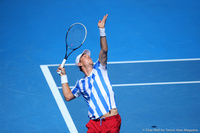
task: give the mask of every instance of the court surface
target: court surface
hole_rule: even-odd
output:
[[[0,132],[5,133],[62,133],[75,132],[85,133],[87,130],[85,126],[88,121],[87,112],[87,105],[82,97],[77,98],[69,102],[64,101],[61,87],[60,78],[56,71],[57,67],[62,61],[65,51],[65,35],[68,28],[73,22],[81,22],[87,27],[88,35],[83,46],[72,54],[65,65],[71,88],[79,78],[83,77],[74,64],[75,57],[85,49],[90,49],[92,53],[91,56],[94,62],[98,59],[98,54],[100,50],[99,37],[99,33],[97,25],[99,19],[102,19],[103,15],[109,13],[106,25],[107,40],[109,48],[108,57],[108,71],[115,95],[118,109],[122,119],[121,133],[167,132],[200,132],[200,55],[199,48],[200,50],[200,1],[196,0],[169,0],[165,1],[155,0],[111,1],[102,0],[100,1],[60,0],[56,1],[38,0],[33,1],[27,0],[10,1],[0,1],[0,15],[1,19],[0,24],[0,54],[1,64],[0,68],[1,72],[0,77]]]

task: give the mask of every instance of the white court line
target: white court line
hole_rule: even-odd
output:
[[[200,81],[182,81],[178,82],[164,82],[150,83],[142,83],[128,84],[112,84],[112,87],[119,87],[134,86],[143,86],[150,85],[148,86],[153,85],[168,85],[183,84],[193,84],[200,83]],[[75,86],[70,86],[70,88],[73,88]],[[62,89],[62,87],[58,87],[58,89]]]
[[[200,58],[190,58],[186,59],[170,59],[156,60],[146,60],[132,61],[124,61],[112,62],[108,62],[108,64],[118,64],[133,63],[146,63],[161,62],[170,62],[185,61],[195,61],[200,60]],[[72,66],[76,64],[73,63],[69,63],[64,65],[68,66]],[[50,64],[47,66],[59,66],[59,64]]]
[[[200,58],[190,58],[186,59],[172,59],[158,60],[146,60],[132,61],[126,61],[112,62],[107,63],[109,64],[115,64],[130,63],[146,63],[161,62],[171,62],[186,61],[193,61],[200,60]]]
[[[41,68],[43,73],[50,88],[54,97],[59,108],[66,124],[70,132],[71,133],[78,133],[78,132],[75,126],[70,114],[69,113],[69,112],[61,96],[57,86],[56,85],[56,84],[49,70],[47,65],[40,65]]]
[[[138,86],[153,85],[168,85],[183,84],[189,84],[200,83],[200,81],[184,81],[180,82],[165,82],[151,83],[143,83],[129,84],[116,84],[112,85],[113,87],[128,86]]]

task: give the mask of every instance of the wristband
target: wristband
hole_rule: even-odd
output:
[[[100,33],[100,37],[105,37],[106,36],[105,29],[106,28],[99,28]]]
[[[61,78],[61,84],[68,83],[68,80],[67,75],[62,75]]]

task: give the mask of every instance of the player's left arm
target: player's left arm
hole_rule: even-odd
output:
[[[60,67],[62,65],[59,65],[59,68],[58,67],[57,72],[61,71],[60,76],[65,76],[66,76],[65,80],[64,81],[66,82],[62,82],[62,77],[61,77],[62,87],[63,94],[66,101],[69,101],[75,98],[76,98],[71,91],[70,87],[69,86],[67,77],[65,70],[65,68],[64,67]]]
[[[99,19],[98,26],[100,30],[100,42],[101,50],[99,54],[99,60],[102,65],[105,66],[107,65],[107,57],[108,47],[106,37],[104,34],[106,32],[104,32],[105,30],[105,25],[107,18],[108,14],[107,14],[102,18],[104,19],[100,20]],[[104,33],[103,32],[103,35],[101,35],[102,30],[101,32],[102,29]]]

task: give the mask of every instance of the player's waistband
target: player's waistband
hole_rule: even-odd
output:
[[[114,115],[109,117],[103,118],[105,117],[101,118],[93,119],[94,121],[98,121],[107,120],[119,118],[121,116],[118,114],[116,115]]]

